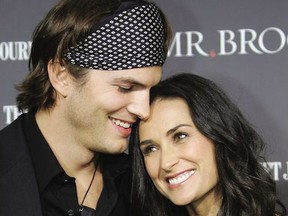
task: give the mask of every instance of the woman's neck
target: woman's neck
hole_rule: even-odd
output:
[[[198,201],[193,201],[193,202],[186,206],[187,211],[189,215],[190,216],[217,216],[218,213],[220,209],[222,202],[222,195],[218,195],[214,193],[212,194],[207,194],[203,197],[197,200]]]

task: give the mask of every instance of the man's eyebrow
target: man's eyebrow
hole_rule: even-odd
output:
[[[129,84],[136,85],[141,87],[145,87],[146,85],[132,78],[126,77],[122,77],[118,78],[115,78],[114,81],[117,82],[121,82]]]
[[[180,124],[176,126],[171,129],[168,130],[166,134],[166,136],[168,136],[176,131],[178,128],[183,127],[192,127],[192,125],[186,124]]]

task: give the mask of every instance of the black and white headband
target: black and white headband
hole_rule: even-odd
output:
[[[71,63],[86,68],[102,70],[120,70],[145,67],[159,65],[163,65],[165,61],[166,55],[164,51],[164,25],[159,10],[154,4],[150,3],[136,2],[134,1],[122,2],[122,3],[117,12],[103,22],[94,26],[91,32],[84,40],[74,47],[70,47],[64,55],[64,59],[69,61]]]

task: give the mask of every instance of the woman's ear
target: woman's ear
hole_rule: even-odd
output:
[[[48,63],[47,68],[49,79],[52,85],[57,93],[57,95],[61,95],[65,98],[68,94],[68,89],[70,81],[70,76],[66,68],[67,67],[62,66],[59,61],[50,60]]]

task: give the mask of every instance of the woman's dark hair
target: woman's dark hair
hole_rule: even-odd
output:
[[[72,76],[82,84],[85,83],[85,76],[89,70],[72,64],[63,60],[65,53],[69,47],[74,46],[84,39],[87,34],[91,31],[92,27],[104,17],[109,15],[116,11],[121,3],[121,0],[62,0],[51,9],[43,20],[38,25],[33,34],[32,46],[29,61],[29,66],[30,72],[23,82],[15,88],[20,92],[17,98],[17,102],[19,110],[36,111],[41,108],[48,109],[52,107],[55,103],[55,93],[48,76],[47,67],[49,61],[58,61],[61,65],[66,67]],[[171,30],[166,18],[162,11],[159,9],[164,25],[164,50],[167,54],[169,44],[171,37]]]
[[[205,136],[212,140],[215,144],[216,164],[219,176],[219,188],[223,197],[223,201],[217,216],[265,216],[286,215],[286,210],[284,206],[276,197],[276,185],[270,174],[260,163],[265,161],[261,155],[264,147],[264,144],[261,138],[241,113],[237,107],[217,85],[213,82],[197,75],[189,74],[178,74],[161,82],[156,86],[151,89],[151,104],[156,100],[161,100],[179,98],[183,99],[189,107],[192,120],[199,131]],[[134,124],[133,131],[130,139],[129,152],[131,156],[133,167],[132,200],[136,215],[169,215],[169,210],[166,210],[165,200],[156,189],[146,172],[142,154],[139,148],[138,124]]]

